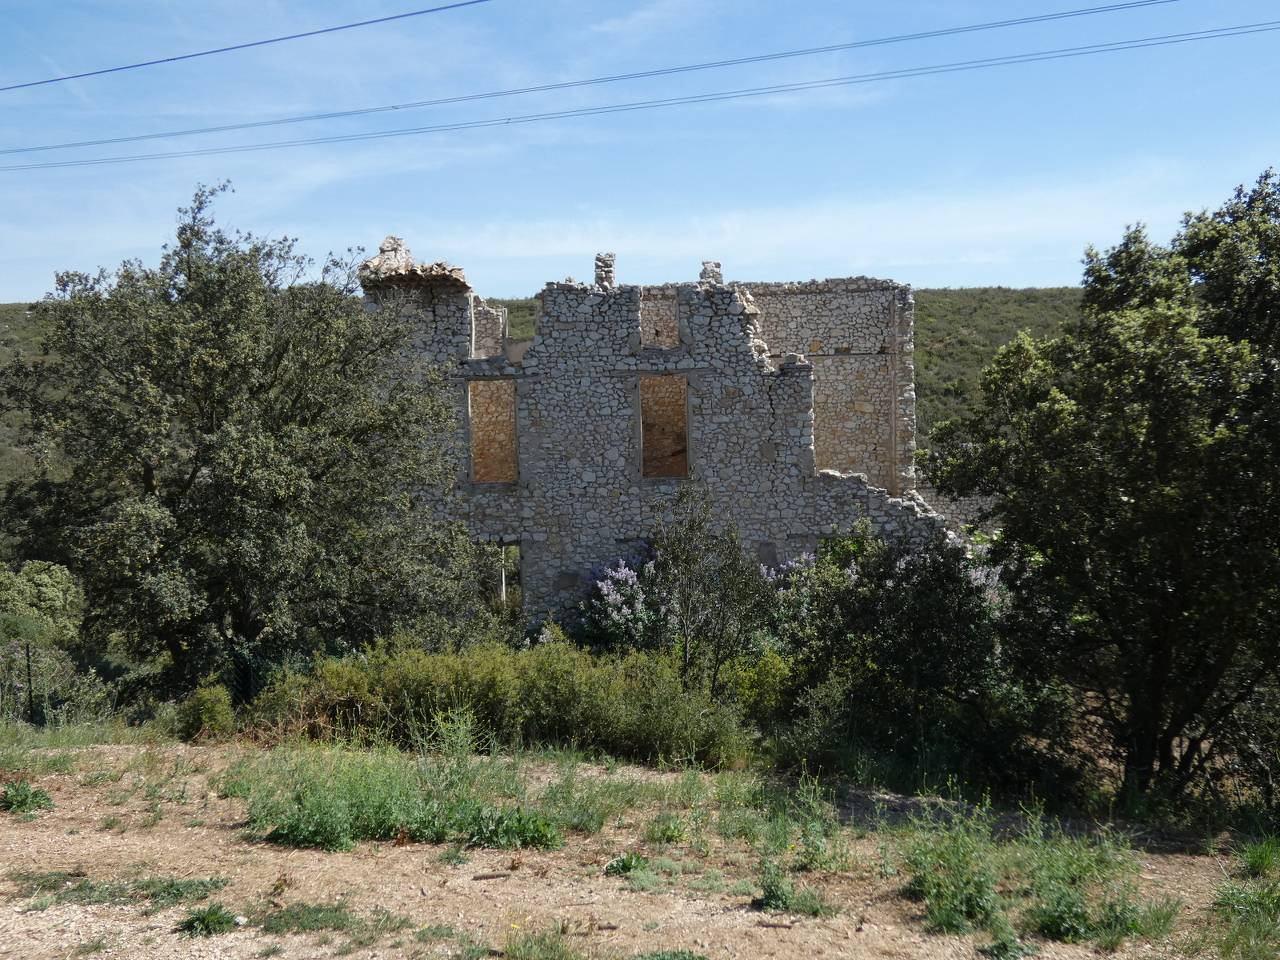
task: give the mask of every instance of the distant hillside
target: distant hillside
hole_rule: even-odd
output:
[[[935,423],[963,414],[979,388],[981,370],[999,348],[1024,329],[1037,338],[1055,335],[1065,321],[1078,314],[1083,291],[1075,287],[1015,289],[997,288],[916,289],[916,371],[918,442],[923,448]]]
[[[1025,329],[1035,336],[1052,335],[1079,310],[1081,291],[1077,288],[1043,288],[1018,289],[998,288],[926,289],[916,290],[916,355],[917,411],[921,447],[936,422],[964,413],[978,388],[980,371],[999,346],[1011,339],[1018,330]],[[0,359],[6,359],[16,348],[25,352],[38,350],[41,334],[26,304],[0,304]],[[538,303],[531,298],[490,300],[508,308],[510,333],[516,339],[532,336]],[[0,421],[0,484],[12,477],[28,460],[15,446],[13,423]]]

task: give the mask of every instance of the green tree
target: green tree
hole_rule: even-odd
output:
[[[201,188],[180,215],[176,238],[154,269],[130,260],[112,274],[65,273],[39,308],[48,333],[42,357],[16,358],[4,373],[9,407],[23,416],[39,469],[8,496],[2,520],[22,555],[63,561],[82,579],[88,602],[85,629],[98,639],[116,635],[138,658],[166,657],[169,679],[181,690],[214,671],[226,674],[239,698],[251,696],[269,666],[297,652],[350,647],[448,605],[462,607],[469,581],[458,559],[467,555],[456,530],[439,522],[439,504],[453,478],[451,409],[438,374],[424,368],[411,348],[412,314],[397,302],[368,310],[357,295],[352,264],[330,258],[310,280],[313,264],[287,239],[272,241],[223,231],[212,221],[211,203],[222,188]]]
[[[1077,693],[1078,708],[1107,734],[1130,794],[1179,794],[1211,768],[1237,715],[1280,671],[1280,504],[1275,413],[1276,325],[1280,303],[1280,211],[1274,174],[1266,173],[1252,191],[1242,190],[1219,212],[1189,215],[1171,248],[1154,244],[1136,227],[1113,250],[1086,254],[1084,316],[1055,340],[1034,341],[1024,336],[1003,348],[983,375],[981,403],[970,415],[939,428],[927,470],[943,492],[992,494],[1001,535],[991,553],[1013,595],[1009,651],[1029,677],[1067,682]]]
[[[47,562],[29,561],[16,572],[0,568],[0,718],[44,722],[57,713],[66,717],[93,711],[105,706],[106,692],[95,675],[78,673],[71,652],[76,648],[84,600],[79,586],[67,568]]]

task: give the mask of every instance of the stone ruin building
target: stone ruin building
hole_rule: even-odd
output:
[[[389,237],[360,271],[366,298],[398,297],[415,313],[417,350],[446,368],[456,396],[461,467],[455,508],[476,538],[518,548],[523,605],[530,616],[560,608],[581,598],[593,572],[636,550],[681,485],[693,480],[705,487],[719,518],[737,525],[744,545],[770,566],[814,550],[821,538],[847,531],[863,517],[883,536],[918,541],[935,534],[945,522],[914,491],[913,299],[909,288],[892,282],[860,278],[782,283],[725,283],[718,262],[704,262],[698,282],[643,286],[618,283],[612,253],[596,256],[594,283],[548,283],[541,293],[536,335],[527,342],[509,338],[506,311],[476,296],[460,268],[445,263],[417,264],[398,238]]]

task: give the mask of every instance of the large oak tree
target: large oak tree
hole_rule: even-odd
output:
[[[1213,767],[1240,712],[1275,684],[1280,670],[1280,409],[1276,399],[1280,338],[1280,183],[1270,171],[1216,212],[1189,215],[1171,247],[1156,245],[1136,227],[1111,251],[1086,255],[1084,315],[1051,341],[1021,337],[1004,348],[984,373],[982,400],[973,413],[938,430],[928,469],[943,492],[994,495],[994,519],[1003,530],[992,551],[1016,603],[1009,647],[1026,674],[1076,689],[1081,711],[1105,732],[1130,793],[1180,793]]]
[[[318,270],[290,242],[229,233],[214,225],[210,205],[220,189],[201,189],[180,215],[177,235],[155,268],[127,261],[112,273],[59,275],[56,290],[38,306],[48,333],[42,357],[15,359],[5,372],[5,395],[24,419],[40,469],[10,492],[3,519],[19,554],[67,563],[83,581],[88,605],[85,629],[101,639],[113,634],[142,659],[161,655],[177,688],[213,671],[223,673],[241,698],[251,695],[272,663],[314,650],[349,648],[433,612],[461,616],[468,606],[465,543],[436,508],[453,480],[451,411],[438,377],[409,349],[413,315],[392,302],[372,310],[357,296],[351,265],[331,259]]]

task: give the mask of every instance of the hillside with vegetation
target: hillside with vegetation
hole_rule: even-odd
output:
[[[1078,287],[1026,288],[985,287],[949,289],[921,289],[916,291],[916,377],[918,437],[921,448],[939,422],[969,413],[979,389],[981,370],[999,348],[1023,329],[1036,338],[1056,335],[1063,323],[1079,313],[1083,291]]]

